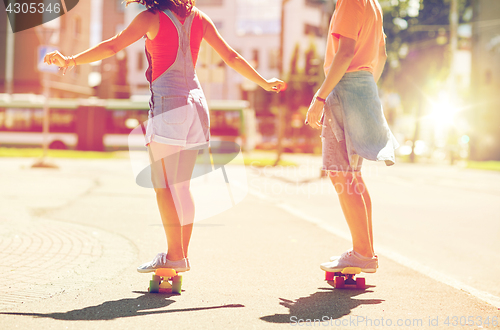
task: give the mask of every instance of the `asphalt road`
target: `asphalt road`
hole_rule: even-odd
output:
[[[390,168],[381,163],[365,162],[363,175],[373,202],[374,241],[376,249],[395,260],[449,284],[472,291],[500,306],[500,282],[497,277],[500,272],[500,172],[474,170],[448,166],[398,163]],[[277,204],[293,213],[318,224],[345,238],[349,238],[349,232],[333,187],[327,178],[320,179],[316,169],[320,162],[317,157],[307,158],[292,155],[287,157],[304,165],[295,170],[282,168],[253,169],[254,175],[250,181],[251,191],[271,197]],[[343,251],[331,251],[335,255]]]
[[[336,328],[477,329],[498,327],[500,312],[497,297],[498,287],[490,268],[499,267],[493,251],[498,249],[498,175],[494,173],[398,164],[392,168],[377,167],[365,174],[374,204],[374,220],[376,243],[380,257],[380,267],[376,274],[366,274],[367,290],[335,290],[326,281],[318,265],[331,255],[343,252],[350,246],[346,227],[332,187],[325,179],[318,179],[317,159],[294,156],[303,166],[297,169],[247,169],[248,194],[243,198],[227,199],[228,191],[241,195],[241,187],[214,186],[208,181],[198,181],[195,192],[205,200],[198,208],[198,213],[223,201],[238,205],[196,223],[190,249],[191,271],[185,274],[182,295],[147,294],[148,275],[136,273],[136,267],[166,248],[153,191],[136,186],[128,159],[100,160],[57,160],[60,170],[30,169],[31,159],[1,159],[0,187],[0,329],[52,329],[138,329],[162,326],[174,329],[257,329],[315,325]],[[241,172],[242,166],[227,166],[227,175]],[[224,183],[223,172],[214,172],[214,178]]]

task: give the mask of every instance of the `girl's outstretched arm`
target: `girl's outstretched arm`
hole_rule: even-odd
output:
[[[70,65],[75,65],[89,63],[101,60],[112,56],[136,41],[146,34],[155,18],[156,14],[146,10],[138,14],[128,27],[113,37],[100,43],[97,45],[74,56],[70,57],[64,56],[58,51],[47,53],[44,58],[44,62],[48,64],[54,64],[60,67],[66,67]]]
[[[204,38],[208,43],[221,57],[225,63],[243,76],[259,85],[259,86],[268,91],[280,92],[285,86],[284,82],[275,78],[268,80],[264,79],[244,58],[228,45],[219,33],[210,18],[206,15],[202,13],[203,20],[205,31]]]

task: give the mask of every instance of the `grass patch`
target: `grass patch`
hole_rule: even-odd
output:
[[[47,155],[48,157],[55,158],[85,159],[110,159],[116,156],[114,152],[101,152],[87,151],[65,150],[53,150],[49,149]],[[0,157],[21,158],[38,158],[42,157],[43,153],[43,149],[39,148],[0,148]]]
[[[473,161],[469,161],[467,165],[467,168],[474,169],[485,170],[496,171],[500,171],[500,161],[485,161],[481,162]]]
[[[212,156],[215,164],[226,164],[230,163],[233,165],[241,165],[259,167],[273,166],[275,162],[275,158],[261,158],[263,157],[255,158],[243,156],[243,162],[240,156],[234,159],[231,157],[235,154],[217,154]],[[290,161],[280,160],[277,166],[297,166],[297,164]],[[198,157],[198,163],[202,163],[203,161],[202,155]]]
[[[121,156],[119,156],[119,152],[103,152],[87,151],[65,150],[53,150],[49,149],[47,156],[51,158],[84,159],[102,159],[123,158],[123,151]],[[255,157],[255,158],[243,156],[244,162],[242,161],[241,156],[233,160],[234,154],[215,154],[213,159],[216,164],[226,164],[230,162],[235,165],[242,165],[260,167],[273,166],[275,162],[275,157],[264,155],[264,157]],[[0,148],[0,157],[19,158],[40,158],[43,154],[43,150],[40,148]],[[297,166],[296,163],[289,161],[281,160],[277,166]],[[200,155],[197,163],[202,163],[203,159]]]
[[[275,162],[275,159],[259,158],[245,158],[244,161],[245,165],[257,167],[259,167],[274,166]],[[289,161],[280,160],[278,164],[278,166],[297,166],[297,164],[293,162]]]

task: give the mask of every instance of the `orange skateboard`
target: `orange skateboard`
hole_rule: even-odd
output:
[[[153,275],[149,285],[148,292],[153,293],[170,293],[181,294],[182,280],[182,275],[179,275],[174,269],[166,268],[160,268],[155,270],[155,274]]]
[[[365,289],[366,287],[365,282],[365,278],[355,278],[355,276],[361,273],[361,268],[355,267],[348,267],[339,272],[326,272],[325,277],[325,281],[333,281],[334,287],[338,289],[345,288],[346,286],[353,287],[357,289]]]

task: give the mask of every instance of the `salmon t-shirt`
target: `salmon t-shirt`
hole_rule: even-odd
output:
[[[354,56],[347,72],[364,71],[368,71],[373,73],[375,67],[379,61],[380,47],[385,47],[385,35],[383,31],[383,13],[380,5],[377,0],[338,0],[335,11],[332,17],[330,25],[324,66],[325,74],[327,75],[339,46],[339,38],[342,36],[356,40]]]

